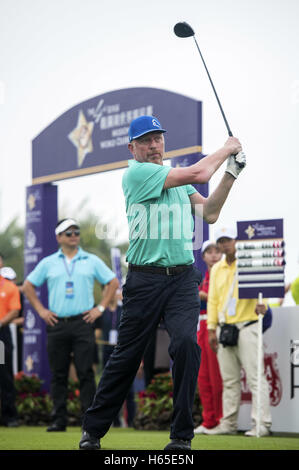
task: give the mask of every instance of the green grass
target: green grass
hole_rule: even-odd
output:
[[[69,427],[66,432],[60,433],[47,433],[45,427],[28,427],[10,428],[0,427],[0,450],[77,450],[79,441],[81,436],[81,431],[79,427]],[[196,435],[192,442],[192,450],[299,450],[299,434],[275,435],[263,438],[253,438],[245,437],[242,433],[235,436],[212,436]],[[165,431],[138,431],[133,429],[117,428],[112,428],[101,441],[102,450],[163,450],[164,446],[169,442],[169,433]]]

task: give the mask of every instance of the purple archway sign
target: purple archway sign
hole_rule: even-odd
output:
[[[27,188],[26,215],[25,275],[27,275],[42,258],[57,250],[54,230],[57,220],[57,186],[51,184],[57,181],[126,167],[129,155],[127,148],[127,132],[131,120],[141,115],[148,114],[156,116],[167,129],[166,140],[166,158],[171,159],[171,166],[187,166],[202,158],[202,103],[188,97],[168,91],[154,88],[130,88],[109,92],[82,102],[64,113],[39,134],[32,142],[32,186]],[[46,326],[29,304],[25,302],[24,312],[25,318],[24,334],[23,367],[26,374],[37,373],[44,381],[44,388],[48,390],[50,373],[47,360],[46,345]],[[205,269],[200,256],[200,250],[195,250],[196,265],[203,271]],[[38,293],[43,303],[47,306],[47,290],[45,285]],[[208,195],[208,184],[198,187],[203,195]],[[208,238],[208,226],[204,223],[203,240]]]

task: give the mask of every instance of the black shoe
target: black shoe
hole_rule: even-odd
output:
[[[177,439],[172,439],[170,443],[163,449],[166,450],[184,450],[191,451],[191,441],[186,440],[188,441]]]
[[[99,439],[91,435],[86,431],[83,431],[81,440],[80,440],[79,444],[79,448],[83,450],[97,450],[101,448]]]
[[[47,429],[47,432],[61,432],[66,431],[66,426],[64,425],[60,425],[56,423],[51,424]]]

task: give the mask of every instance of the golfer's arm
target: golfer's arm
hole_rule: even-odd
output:
[[[23,291],[33,308],[40,314],[41,311],[44,310],[44,307],[40,301],[36,293],[35,287],[32,283],[27,280],[26,279],[23,285]]]
[[[193,214],[203,218],[207,223],[212,224],[216,222],[229,193],[235,180],[233,176],[228,173],[225,173],[216,189],[215,189],[211,195],[205,198],[198,193],[194,193],[189,196],[192,207]]]
[[[174,168],[170,170],[165,181],[164,189],[168,189],[172,187],[180,186],[188,184],[200,184],[208,182],[212,176],[231,153],[228,147],[225,146],[216,151],[216,152],[205,157],[195,164],[188,167],[180,168]]]

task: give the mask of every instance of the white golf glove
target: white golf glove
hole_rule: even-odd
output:
[[[245,153],[241,151],[236,155],[230,155],[227,160],[227,166],[225,171],[229,173],[235,178],[237,179],[238,176],[246,165],[246,158]]]

